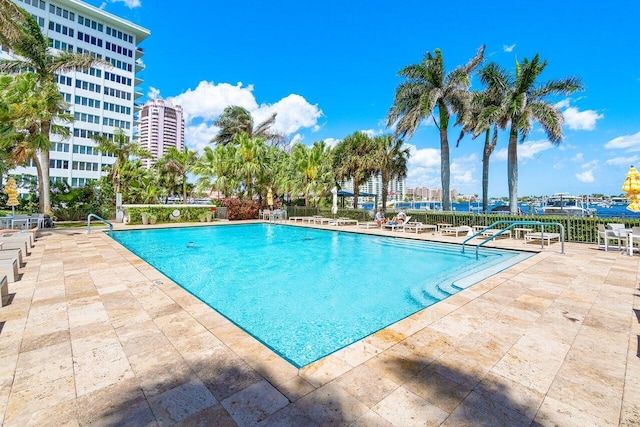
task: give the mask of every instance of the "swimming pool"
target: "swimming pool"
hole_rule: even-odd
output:
[[[115,231],[110,236],[296,366],[302,367],[365,337],[530,256],[530,252],[484,249],[477,260],[474,251],[461,252],[460,246],[338,231],[312,229],[278,224],[247,224],[241,225]]]

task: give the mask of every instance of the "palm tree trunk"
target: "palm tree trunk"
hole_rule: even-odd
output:
[[[40,196],[40,188],[42,188],[42,167],[40,161],[40,160],[36,154],[34,154],[33,157],[34,162],[37,172],[37,178],[38,198],[39,212],[42,213],[44,212],[43,200]]]
[[[441,146],[441,173],[442,195],[442,206],[444,211],[450,210],[450,160],[447,128],[441,124],[440,132]]]
[[[386,210],[387,195],[388,191],[388,185],[389,179],[384,173],[382,174],[381,175],[381,181],[382,187],[381,191],[382,207]],[[377,206],[376,205],[374,208],[374,214],[377,210]]]
[[[47,214],[51,214],[50,185],[50,169],[49,171],[50,155],[48,146],[46,149],[40,149],[39,152],[41,167],[40,175],[42,176],[42,180],[40,188],[40,199],[42,202],[42,213]],[[48,141],[50,141],[50,135],[51,121],[44,121],[42,124],[42,133],[44,134]]]
[[[512,122],[509,138],[508,149],[508,178],[509,200],[510,213],[517,214],[518,210],[517,199],[518,164],[517,161],[517,146],[518,130]]]
[[[183,203],[186,204],[187,202],[187,182],[186,175],[184,175],[182,176],[183,182]]]
[[[490,129],[487,129],[485,133],[485,141],[483,153],[482,166],[482,189],[483,207],[483,211],[485,214],[488,210],[488,192],[489,170],[489,157],[491,153],[490,148]]]

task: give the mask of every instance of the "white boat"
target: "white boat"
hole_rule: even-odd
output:
[[[542,209],[542,215],[568,216],[575,217],[591,217],[596,215],[596,209],[587,207],[589,206],[582,197],[568,195],[568,193],[556,193],[556,194],[547,198],[544,202]]]

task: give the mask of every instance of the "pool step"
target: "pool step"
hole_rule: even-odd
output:
[[[437,285],[438,289],[448,294],[448,296],[453,295],[463,289],[457,286],[453,283],[445,282],[446,283],[441,283]]]

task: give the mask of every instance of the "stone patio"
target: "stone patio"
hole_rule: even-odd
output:
[[[21,269],[21,281],[9,284],[10,304],[0,308],[0,421],[7,426],[46,425],[322,426],[327,425],[379,426],[468,425],[503,426],[640,426],[640,296],[638,272],[640,257],[598,250],[595,245],[567,244],[563,255],[557,242],[523,262],[300,370],[294,367],[101,232],[86,233],[85,228],[45,231]],[[464,238],[444,237],[432,233],[417,235],[344,226],[340,230],[461,243]],[[539,250],[539,246],[504,238],[495,245]]]

